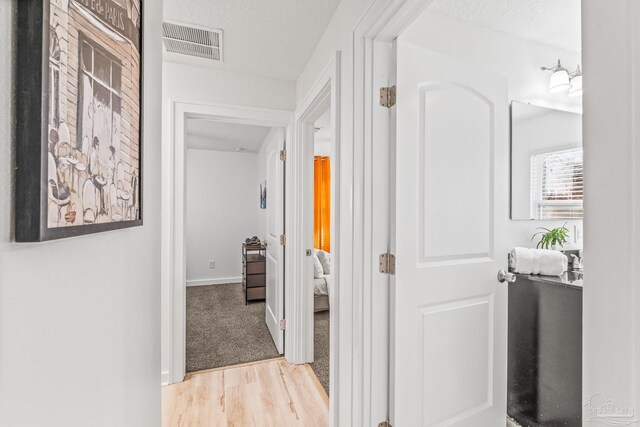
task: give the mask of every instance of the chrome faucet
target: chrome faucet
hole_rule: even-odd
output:
[[[572,260],[572,271],[582,271],[583,269],[583,259],[581,256],[577,256],[573,254],[571,254]]]

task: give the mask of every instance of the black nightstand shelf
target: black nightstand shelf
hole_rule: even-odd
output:
[[[258,246],[248,246],[243,242],[242,247],[243,275],[243,289],[245,292],[245,303],[247,304],[251,301],[264,301],[266,293],[266,246],[262,245]]]

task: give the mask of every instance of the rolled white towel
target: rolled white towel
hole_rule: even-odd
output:
[[[516,247],[511,250],[509,258],[509,266],[512,271],[523,274],[548,275],[560,275],[566,271],[568,264],[568,257],[561,252],[554,250],[521,248],[523,247]]]

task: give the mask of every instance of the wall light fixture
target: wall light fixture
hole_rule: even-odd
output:
[[[578,66],[576,71],[570,74],[561,64],[560,58],[555,67],[541,67],[541,70],[552,72],[549,83],[549,93],[559,93],[569,91],[569,96],[578,96],[582,94],[582,72],[580,66]]]

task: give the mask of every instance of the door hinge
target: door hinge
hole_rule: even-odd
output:
[[[378,427],[392,427],[391,423],[388,421],[383,421],[378,424]]]
[[[283,319],[279,321],[279,326],[280,330],[285,330],[286,328],[286,319]]]
[[[388,253],[379,255],[379,272],[391,275],[395,275],[395,255]]]
[[[286,154],[286,150],[281,150],[280,153],[280,159],[281,161],[285,161],[287,156]]]
[[[384,107],[390,108],[396,105],[396,87],[394,84],[393,86],[380,88],[380,105]]]
[[[283,233],[281,236],[280,234],[279,241],[280,245],[286,245],[286,237]]]

